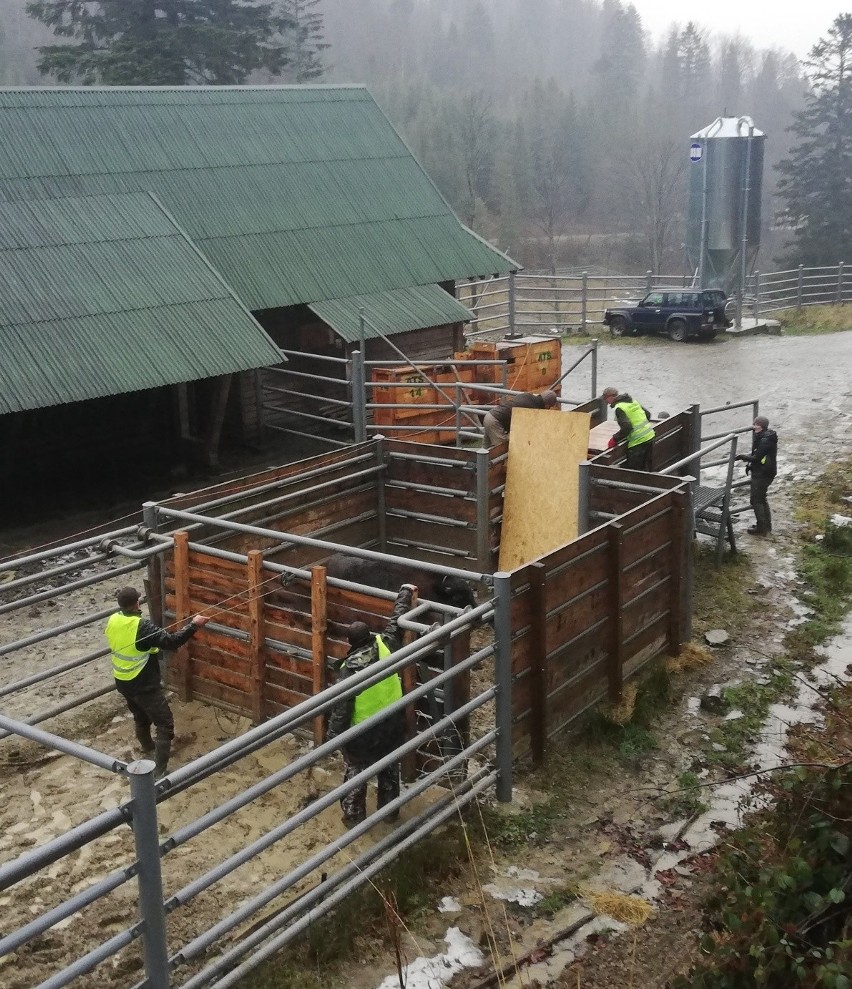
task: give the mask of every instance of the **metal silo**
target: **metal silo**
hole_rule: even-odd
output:
[[[755,128],[750,117],[720,117],[691,137],[687,249],[690,262],[702,288],[722,288],[728,295],[734,295],[753,268],[760,242],[762,183],[765,135]]]

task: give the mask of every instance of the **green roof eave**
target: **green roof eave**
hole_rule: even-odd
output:
[[[438,285],[413,287],[372,294],[327,300],[311,304],[309,308],[349,344],[359,342],[361,338],[360,315],[364,314],[364,339],[371,339],[429,327],[469,322],[474,314]]]
[[[281,352],[218,273],[151,194],[137,193],[0,203],[0,350],[0,415],[165,386],[282,363]]]

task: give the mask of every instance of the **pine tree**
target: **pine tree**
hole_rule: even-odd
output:
[[[241,84],[257,68],[279,74],[287,63],[287,52],[281,33],[288,23],[271,3],[257,3],[250,0],[103,0],[97,3],[84,0],[34,0],[27,5],[27,14],[50,27],[56,35],[76,42],[40,47],[39,71],[64,83],[137,85]]]
[[[289,23],[287,34],[287,44],[290,63],[287,73],[288,78],[294,83],[304,83],[321,77],[326,70],[320,53],[331,47],[324,41],[323,28],[323,15],[317,8],[321,0],[280,0],[280,6]]]
[[[781,175],[778,194],[784,204],[783,216],[795,229],[790,261],[811,266],[828,265],[852,257],[852,14],[844,13],[835,19],[826,36],[814,46],[804,64],[810,87],[803,109],[795,114],[791,131],[797,139],[788,157],[777,166]]]

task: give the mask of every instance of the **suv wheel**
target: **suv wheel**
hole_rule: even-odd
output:
[[[619,338],[627,335],[628,331],[627,321],[625,317],[617,315],[617,316],[612,317],[610,324],[610,332],[613,337]]]
[[[672,319],[668,325],[668,335],[671,340],[677,342],[685,342],[687,337],[687,329],[686,322],[682,319]]]

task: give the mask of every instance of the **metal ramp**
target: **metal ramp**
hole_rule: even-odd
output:
[[[717,566],[721,566],[726,538],[732,553],[736,553],[736,544],[730,509],[730,503],[737,446],[737,434],[728,433],[716,438],[714,442],[699,449],[694,453],[667,467],[659,473],[670,475],[680,473],[691,464],[695,464],[695,473],[699,476],[694,481],[692,489],[695,533],[711,536],[716,543],[715,560]],[[701,485],[700,480],[702,458],[723,446],[729,447],[726,455],[704,467],[716,467],[726,465],[727,469],[723,483],[717,486]]]
[[[731,486],[729,474],[728,484],[721,487],[696,486],[693,493],[694,515],[694,532],[714,537],[716,544],[715,558],[717,566],[721,564],[723,556],[726,537],[732,553],[737,552],[734,530],[729,508]]]

